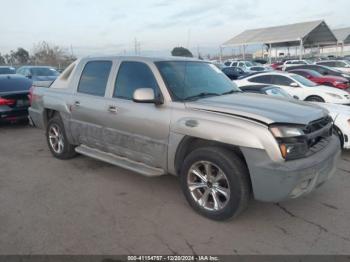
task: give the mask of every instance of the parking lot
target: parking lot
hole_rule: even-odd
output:
[[[328,183],[312,194],[300,199],[278,204],[269,204],[252,201],[247,211],[234,220],[226,222],[214,222],[197,215],[188,205],[183,196],[177,178],[172,176],[165,176],[157,178],[147,178],[111,165],[82,156],[68,161],[61,161],[52,157],[49,151],[42,131],[21,125],[2,125],[0,132],[0,254],[208,254],[349,254],[350,248],[350,163],[350,152],[344,152],[336,174]]]

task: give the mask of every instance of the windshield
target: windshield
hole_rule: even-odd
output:
[[[292,96],[287,93],[287,92],[280,88],[274,87],[273,88],[269,88],[265,91],[267,95],[275,96],[277,97],[292,98]]]
[[[192,61],[170,61],[168,62],[157,62],[155,63],[163,78],[172,96],[175,101],[181,101],[193,99],[197,99],[211,96],[229,94],[227,93],[241,92],[239,88],[220,70],[212,64]]]
[[[51,68],[41,67],[43,68],[31,68],[32,75],[37,76],[58,76],[59,74],[55,69]]]
[[[7,67],[3,67],[5,68],[0,68],[0,74],[15,74],[16,72],[15,68]]]
[[[299,75],[294,75],[294,74],[290,76],[296,81],[307,87],[313,87],[318,85],[313,82],[309,80],[304,77]]]
[[[249,67],[254,66],[254,64],[252,62],[248,61],[247,62],[246,60],[245,65]]]

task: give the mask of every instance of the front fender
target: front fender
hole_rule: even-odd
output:
[[[234,116],[227,117],[219,114],[205,118],[199,117],[183,117],[172,123],[169,141],[168,164],[170,174],[171,173],[176,173],[175,164],[176,153],[182,140],[186,137],[190,137],[197,138],[209,141],[213,141],[240,147],[252,148],[265,150],[269,157],[274,161],[283,161],[278,145],[276,141],[268,129],[267,125],[252,120]]]

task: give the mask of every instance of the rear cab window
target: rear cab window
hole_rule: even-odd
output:
[[[103,97],[105,94],[106,88],[110,73],[112,65],[112,61],[89,61],[85,66],[82,73],[78,86],[77,92],[80,93]]]

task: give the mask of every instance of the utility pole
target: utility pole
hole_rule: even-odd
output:
[[[140,55],[141,53],[141,42],[140,42],[135,38],[134,42],[134,46],[135,56]]]
[[[137,50],[138,52],[137,47],[137,40],[135,37],[134,44],[134,48],[135,56],[137,56]]]

